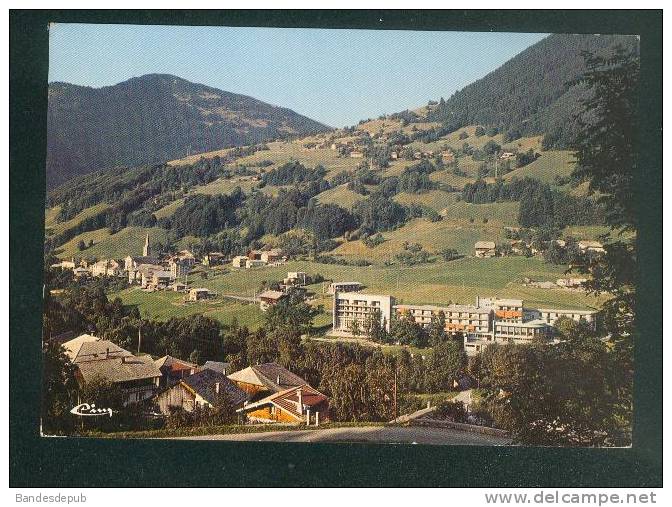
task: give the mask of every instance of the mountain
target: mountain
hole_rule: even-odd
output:
[[[447,100],[441,100],[428,114],[428,120],[444,122],[452,130],[468,125],[480,125],[498,128],[502,131],[526,135],[547,134],[546,147],[565,147],[571,139],[575,124],[573,117],[580,109],[580,99],[586,95],[585,87],[567,85],[579,77],[585,69],[583,51],[605,56],[620,45],[627,51],[638,51],[639,39],[635,36],[563,34],[554,34],[529,47],[492,72],[455,93]]]
[[[302,136],[330,130],[326,126],[288,109],[271,105],[249,97],[190,82],[172,75],[151,74],[129,80],[112,86],[93,88],[58,82],[49,84],[47,174],[47,185],[53,187],[75,176],[115,166],[160,162],[184,156],[188,153],[199,153],[232,146],[245,145],[294,136]]]

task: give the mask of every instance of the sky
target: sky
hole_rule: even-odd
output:
[[[73,24],[56,24],[50,26],[49,82],[60,81],[95,87],[112,85],[134,77],[152,73],[165,73],[230,92],[248,95],[265,102],[288,108],[333,127],[357,124],[359,120],[415,108],[451,94],[493,70],[524,49],[544,38],[546,34],[471,32],[429,32],[407,31],[153,26]]]

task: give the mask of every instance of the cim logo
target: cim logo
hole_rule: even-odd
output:
[[[75,415],[89,417],[96,417],[108,415],[112,418],[113,410],[110,408],[96,408],[95,404],[83,403],[72,408],[70,412]]]

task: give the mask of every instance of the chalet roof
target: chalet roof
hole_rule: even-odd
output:
[[[83,344],[87,342],[91,342],[99,340],[99,338],[95,336],[88,334],[83,334],[75,338],[64,343],[63,345],[70,360],[74,363],[78,355]]]
[[[133,356],[129,351],[122,351],[127,354],[112,355],[94,360],[89,360],[77,363],[77,367],[85,382],[88,382],[97,378],[101,378],[111,382],[123,382],[161,377],[162,374],[150,356]]]
[[[298,420],[303,419],[303,411],[298,402],[299,398],[299,389],[301,392],[301,404],[310,407],[314,407],[328,400],[327,396],[321,393],[307,384],[292,387],[273,394],[253,403],[248,404],[237,411],[244,412],[255,409],[261,406],[271,404],[280,408],[284,411],[292,415]]]
[[[154,271],[152,274],[153,277],[160,278],[169,278],[172,276],[170,271],[160,270],[158,271]]]
[[[224,373],[230,369],[231,363],[224,362],[210,361],[206,361],[203,368],[212,370],[220,373]]]
[[[475,244],[475,249],[494,249],[497,247],[496,246],[495,242],[489,241],[477,241]]]
[[[159,259],[149,256],[129,256],[125,259],[130,259],[138,265],[143,264],[153,265],[157,265],[159,263]]]
[[[261,299],[280,300],[281,298],[286,296],[284,292],[271,290],[266,290],[259,295],[260,300]]]
[[[166,355],[154,361],[154,363],[159,369],[163,368],[167,369],[172,373],[176,373],[187,370],[195,370],[197,367],[197,365],[189,362],[178,359],[169,355]]]
[[[305,380],[276,363],[263,363],[265,364],[254,365],[227,376],[230,380],[263,387],[274,392],[279,392],[287,388],[307,384]]]
[[[198,372],[182,379],[181,382],[198,394],[207,401],[212,404],[216,403],[218,396],[216,390],[216,384],[219,383],[220,395],[225,393],[232,406],[240,405],[249,399],[248,394],[242,390],[233,382],[221,373],[210,369],[203,369]]]

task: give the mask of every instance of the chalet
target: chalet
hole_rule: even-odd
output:
[[[133,270],[137,270],[140,265],[159,265],[159,259],[151,256],[130,256],[130,255],[124,258],[124,271],[130,272]]]
[[[150,284],[152,288],[157,289],[164,289],[170,287],[171,283],[174,278],[170,271],[160,270],[162,271],[155,271],[152,273],[151,282]]]
[[[357,292],[361,290],[364,286],[359,282],[334,282],[329,285],[328,292],[329,294],[333,294],[337,292]]]
[[[162,375],[160,384],[162,387],[171,386],[177,383],[184,378],[195,373],[198,367],[194,364],[167,355],[153,361],[157,367],[161,371]]]
[[[299,285],[297,286],[305,285],[309,278],[308,274],[305,272],[288,272],[286,278],[282,280],[285,285]]]
[[[167,415],[173,410],[180,409],[191,412],[198,407],[203,408],[214,408],[220,403],[229,403],[235,409],[241,407],[248,399],[248,394],[244,391],[237,387],[235,383],[226,378],[223,374],[210,369],[204,369],[198,372],[180,379],[177,383],[160,392],[155,398],[155,402],[160,412]]]
[[[99,261],[95,263],[90,267],[92,276],[96,277],[103,276],[118,276],[122,273],[122,269],[120,263],[113,259],[105,259]]]
[[[587,282],[587,278],[561,278],[556,281],[556,284],[561,287],[570,288],[579,288],[583,286]]]
[[[350,152],[350,157],[353,158],[362,158],[364,157],[364,153],[362,151],[356,150],[354,150]]]
[[[210,295],[209,289],[205,288],[193,288],[189,290],[189,301],[195,302],[196,301],[203,300],[207,299]]]
[[[603,244],[597,241],[586,240],[578,241],[578,247],[582,252],[586,252],[603,253],[605,252]]]
[[[245,268],[247,269],[266,266],[264,265],[268,264],[264,261],[260,259],[250,259],[248,258],[245,262]]]
[[[391,151],[390,154],[390,159],[395,160],[397,160],[399,157],[399,153],[396,151]]]
[[[209,267],[211,266],[220,265],[226,263],[227,257],[223,253],[215,252],[210,252],[203,257],[202,264]]]
[[[73,269],[73,275],[77,278],[85,278],[91,275],[89,268],[79,267],[77,267]]]
[[[247,254],[247,258],[250,260],[261,260],[262,253],[264,253],[260,250],[249,250]]]
[[[278,393],[291,387],[296,387],[308,384],[305,380],[276,363],[266,363],[252,366],[228,375],[228,378],[246,392],[254,399],[260,399],[274,393]]]
[[[150,356],[135,356],[130,352],[121,348],[112,342],[88,334],[84,334],[63,344],[67,355],[76,368],[75,376],[80,385],[99,379],[107,381],[119,386],[124,394],[124,405],[140,402],[152,397],[159,385],[162,374]]]
[[[188,250],[182,250],[172,257],[173,261],[178,261],[185,265],[192,266],[196,263],[196,259],[194,254]]]
[[[475,252],[475,256],[479,258],[485,258],[494,257],[496,253],[496,246],[495,242],[489,241],[477,241],[474,246]]]
[[[175,281],[172,286],[172,289],[176,292],[185,292],[187,289],[187,284],[183,283],[184,282]]]
[[[249,257],[245,256],[236,256],[232,259],[232,263],[233,267],[240,268],[244,268]]]
[[[503,160],[506,160],[510,158],[515,157],[515,153],[506,151],[505,151],[501,153],[499,158]]]
[[[264,422],[305,423],[309,425],[313,422],[316,426],[329,419],[329,402],[328,397],[306,384],[300,386],[292,387],[268,396],[255,402],[245,404],[242,408],[238,409],[238,413],[245,414],[250,421],[257,422]]]
[[[259,295],[260,305],[261,310],[266,311],[270,307],[275,305],[288,296],[284,292],[271,290],[266,290]]]
[[[266,251],[262,251],[260,256],[260,260],[265,261],[263,262],[270,263],[275,262],[282,259],[283,253],[281,249],[276,248]]]
[[[178,257],[174,257],[169,260],[168,265],[171,277],[174,279],[178,279],[183,277],[187,275],[191,270],[194,264],[188,260],[184,260]]]
[[[66,260],[64,260],[58,263],[53,264],[49,267],[54,268],[58,268],[65,269],[74,270],[77,264],[75,262],[73,257],[70,261]]]
[[[140,264],[136,267],[128,271],[128,280],[129,284],[140,283],[143,288],[147,287],[151,282],[154,271],[162,271],[164,270],[163,266],[156,264]]]

